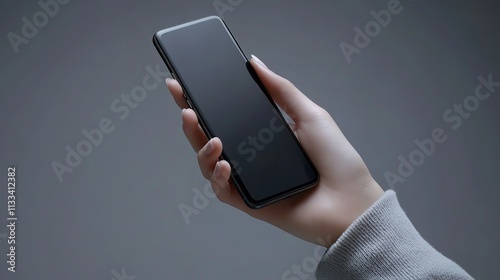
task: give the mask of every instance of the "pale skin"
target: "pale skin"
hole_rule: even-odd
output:
[[[304,192],[261,209],[253,210],[246,206],[230,179],[230,166],[228,162],[219,158],[223,148],[223,142],[216,136],[209,141],[199,125],[195,112],[190,109],[183,96],[182,88],[176,80],[167,79],[167,85],[176,103],[182,110],[183,131],[197,155],[198,162],[203,176],[210,181],[218,199],[256,218],[271,224],[304,240],[327,247],[333,244],[351,224],[383,195],[383,190],[375,181],[360,156],[344,136],[328,112],[309,99],[289,81],[270,70],[264,63],[253,55],[250,62],[274,101],[289,115],[294,122],[291,127],[300,143],[320,174],[318,185]]]

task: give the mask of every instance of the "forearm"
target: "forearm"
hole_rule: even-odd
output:
[[[353,223],[327,251],[319,264],[316,273],[317,279],[473,279],[461,267],[441,254],[423,239],[413,226],[404,212],[401,208],[393,191],[387,191],[382,198]]]

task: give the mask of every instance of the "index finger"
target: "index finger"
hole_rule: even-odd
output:
[[[179,83],[175,80],[167,77],[166,82],[167,86],[177,105],[182,109],[189,108],[189,107],[184,97],[184,94],[182,88]]]

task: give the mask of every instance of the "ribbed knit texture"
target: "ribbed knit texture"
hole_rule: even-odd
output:
[[[472,277],[459,266],[436,250],[420,236],[400,206],[394,191],[390,190],[385,192],[384,196],[380,199],[361,216],[357,219],[353,223],[327,251],[318,265],[316,272],[317,280],[330,279],[453,279],[472,279]]]

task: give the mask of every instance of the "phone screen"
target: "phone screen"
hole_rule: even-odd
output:
[[[223,144],[222,158],[228,161],[232,168],[232,178],[246,203],[253,208],[258,208],[305,189],[314,185],[318,179],[317,172],[274,103],[256,76],[245,56],[222,20],[216,16],[203,19],[160,31],[154,37],[155,44],[170,70],[182,86],[188,101],[197,114],[200,124],[208,137],[219,137]]]

